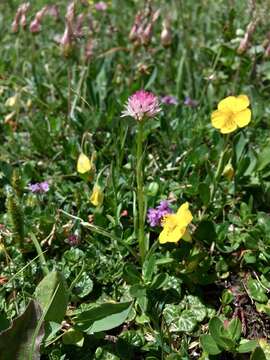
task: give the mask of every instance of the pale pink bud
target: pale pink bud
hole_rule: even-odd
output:
[[[94,42],[92,38],[89,38],[89,39],[86,44],[85,47],[85,60],[88,61],[92,58],[93,54],[94,46]]]
[[[41,25],[37,18],[35,18],[31,23],[29,29],[31,33],[37,33],[41,31]]]
[[[101,1],[95,4],[95,9],[98,11],[106,11],[108,7],[108,6],[105,2]]]
[[[73,23],[75,18],[75,2],[73,2],[69,4],[67,8],[66,16],[65,16],[67,21],[71,23]]]
[[[67,57],[69,56],[73,48],[73,33],[71,28],[69,24],[67,22],[66,27],[64,33],[61,39],[60,38],[60,43],[62,50],[64,56]]]
[[[77,37],[82,37],[83,35],[83,27],[84,17],[85,19],[84,14],[79,14],[76,19],[74,35]]]
[[[20,24],[23,29],[25,29],[25,28],[27,24],[27,21],[26,16],[24,13],[21,15]]]
[[[155,11],[152,16],[152,23],[155,23],[159,17],[160,13],[160,9],[159,9]]]
[[[149,23],[146,27],[141,36],[141,40],[143,45],[148,45],[150,43],[152,35],[153,24],[151,23]]]
[[[138,35],[137,32],[138,28],[137,24],[134,24],[131,29],[129,35],[129,40],[132,41],[132,42],[137,40],[138,39]]]
[[[240,42],[240,44],[237,50],[238,55],[239,54],[244,54],[242,53],[246,52],[250,45],[250,42],[249,41],[250,37],[248,33],[247,34],[246,32],[244,37]]]
[[[60,17],[59,9],[57,5],[48,5],[47,8],[47,13],[48,15],[54,17],[57,21]]]
[[[170,29],[171,28],[165,27],[167,26],[164,26],[162,31],[161,34],[161,44],[165,47],[167,47],[171,45],[172,43],[172,33]]]
[[[11,31],[14,33],[17,33],[19,30],[19,22],[15,19],[12,23],[11,27]]]

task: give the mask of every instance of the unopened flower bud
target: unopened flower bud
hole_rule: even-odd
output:
[[[60,43],[62,50],[63,54],[65,57],[69,57],[70,56],[73,49],[73,33],[71,28],[69,24],[67,23],[64,33],[61,39],[60,38]]]
[[[104,194],[100,186],[96,184],[95,183],[93,190],[92,195],[91,193],[90,201],[93,205],[97,207],[102,205],[104,197]]]
[[[15,20],[12,22],[11,29],[11,30],[13,33],[17,33],[19,30],[19,22]]]
[[[25,29],[26,25],[27,25],[27,21],[25,13],[24,15],[23,13],[20,20],[20,24],[23,29]]]
[[[47,6],[47,13],[48,15],[54,17],[57,21],[60,17],[59,9],[57,5],[51,5]]]
[[[29,29],[31,33],[37,33],[41,31],[41,24],[36,17],[31,23]]]
[[[148,44],[149,46],[150,41],[151,41],[153,25],[152,23],[149,23],[146,27],[142,34],[141,38],[142,44],[147,46]]]
[[[16,33],[19,29],[19,25],[21,25],[22,28],[25,28],[27,23],[26,14],[30,6],[30,5],[29,1],[28,3],[24,3],[19,6],[15,15],[14,21],[12,23],[12,32]]]
[[[94,43],[93,39],[91,38],[90,37],[85,46],[85,60],[88,61],[93,57]]]
[[[240,44],[237,50],[237,53],[240,55],[246,52],[250,45],[249,38],[249,36],[247,32],[244,37],[240,42]]]
[[[83,26],[84,18],[84,14],[79,14],[76,19],[75,28],[74,33],[75,37],[82,37],[83,35]]]
[[[156,22],[158,20],[160,13],[160,9],[159,9],[155,11],[152,16],[152,22],[151,20],[152,24]]]
[[[75,3],[74,1],[68,5],[66,15],[65,14],[66,19],[69,23],[73,23],[75,18]]]
[[[231,180],[234,176],[234,169],[230,161],[225,167],[223,171],[222,175],[228,179],[229,180]]]
[[[167,47],[171,45],[172,43],[172,33],[170,28],[166,26],[163,26],[163,29],[161,33],[161,44],[165,47]]]

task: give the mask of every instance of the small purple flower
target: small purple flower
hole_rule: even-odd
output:
[[[166,200],[164,200],[160,202],[160,204],[155,208],[151,208],[148,210],[147,217],[148,223],[149,223],[151,227],[160,226],[161,224],[161,222],[164,216],[170,213],[172,213],[172,211],[169,206],[169,202]]]
[[[42,181],[44,182],[38,183],[31,184],[31,182],[28,186],[28,189],[33,193],[45,193],[49,191],[49,185],[47,181]]]
[[[186,97],[184,102],[184,106],[185,105],[189,107],[193,108],[198,106],[198,101],[190,98],[191,97]]]
[[[161,102],[167,105],[177,105],[178,103],[178,99],[176,97],[169,95],[167,95],[161,98]]]
[[[79,241],[79,237],[75,234],[70,234],[72,235],[69,235],[67,239],[66,240],[66,241],[69,245],[74,247],[78,245],[79,245],[80,239]]]

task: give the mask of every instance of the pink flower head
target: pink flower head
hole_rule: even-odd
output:
[[[37,18],[35,18],[31,23],[29,29],[31,33],[37,33],[41,31],[41,25],[40,20],[39,22]]]
[[[107,5],[105,2],[101,1],[95,4],[95,9],[98,11],[106,11],[108,6]]]
[[[125,111],[122,112],[122,117],[129,116],[133,117],[136,120],[141,121],[145,118],[152,118],[156,116],[161,110],[159,101],[157,96],[150,92],[143,90],[139,90],[129,97],[126,107]]]

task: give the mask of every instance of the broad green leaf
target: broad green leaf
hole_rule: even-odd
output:
[[[270,315],[270,301],[268,300],[269,301],[265,304],[257,303],[256,301],[256,310],[259,312],[263,312],[267,314],[269,317]]]
[[[146,283],[151,282],[156,266],[156,256],[154,255],[149,255],[151,256],[147,256],[143,264],[142,273],[142,275],[143,279]]]
[[[62,326],[61,324],[53,322],[46,322],[45,325],[45,338],[44,336],[45,347],[49,345],[50,343],[54,341],[55,337],[59,336],[56,334],[61,330]]]
[[[237,349],[238,352],[241,353],[248,353],[254,350],[258,344],[258,341],[256,340],[250,340],[245,339],[241,340],[239,345]]]
[[[258,157],[257,169],[258,171],[262,171],[264,168],[270,164],[270,147],[266,147],[266,148],[259,152]]]
[[[56,289],[57,289],[56,293],[49,308],[45,317],[45,321],[51,321],[60,323],[63,319],[66,313],[68,302],[68,291],[65,280],[63,276],[60,272],[54,271],[50,272],[45,278],[44,277],[38,285],[35,291],[35,297],[41,305],[42,310],[44,310],[51,300]]]
[[[123,277],[126,282],[131,285],[140,283],[141,279],[140,273],[139,272],[137,268],[134,264],[128,264],[130,263],[126,264],[125,265],[123,271]]]
[[[259,344],[263,351],[266,358],[266,360],[270,360],[270,344],[264,339],[260,339],[259,342]]]
[[[209,330],[211,335],[214,339],[218,346],[226,350],[230,350],[234,348],[235,342],[230,339],[228,335],[226,337],[226,332],[224,328],[223,323],[218,317],[214,317],[210,320],[209,325]]]
[[[223,291],[222,294],[222,303],[223,305],[227,305],[231,303],[233,301],[234,297],[231,291],[227,289]]]
[[[3,313],[1,313],[0,316],[0,332],[7,329],[10,325],[10,323],[5,314]]]
[[[199,195],[201,200],[203,204],[203,205],[207,206],[209,202],[210,198],[210,188],[208,184],[204,183],[200,183],[198,187]]]
[[[177,330],[174,331],[187,332],[189,333],[192,332],[197,325],[197,318],[195,314],[190,310],[184,310],[179,318],[176,322]]]
[[[249,294],[253,299],[261,303],[264,303],[268,301],[268,298],[266,294],[264,289],[257,280],[250,278],[247,283],[247,286]]]
[[[230,322],[227,329],[226,329],[228,333],[229,333],[232,340],[237,341],[240,339],[242,330],[242,325],[239,319],[237,318],[235,318],[230,321]]]
[[[188,309],[195,315],[198,322],[202,322],[204,320],[207,315],[207,310],[206,306],[202,303],[198,297],[191,295],[187,295],[189,296],[186,296],[185,300],[187,304]]]
[[[62,338],[63,343],[66,345],[75,345],[79,347],[82,347],[84,342],[84,338],[83,334],[79,331],[76,330],[72,328],[65,332]]]
[[[251,355],[250,360],[269,360],[265,355],[263,350],[261,349],[263,348],[257,347],[253,352]]]
[[[121,325],[125,321],[128,316],[132,306],[132,302],[127,302],[125,303],[106,303],[99,305],[94,306],[93,308],[87,311],[82,312],[74,318],[75,324],[77,329],[84,332],[88,334],[92,334],[97,332],[106,331],[112,329]]]
[[[79,298],[82,298],[88,295],[93,289],[93,282],[90,277],[86,274],[84,274],[84,275],[75,285],[73,291]]]
[[[212,221],[206,220],[202,220],[196,230],[193,237],[208,244],[210,244],[214,241],[215,241],[217,236],[216,234],[215,225]]]
[[[151,288],[154,289],[160,289],[165,286],[166,286],[169,280],[169,277],[167,273],[161,273],[157,275],[156,275],[153,280],[151,284]]]
[[[20,360],[30,360],[31,353],[32,355],[31,360],[40,360],[40,346],[42,339],[44,335],[44,329],[45,328],[41,327],[36,337],[35,331],[42,314],[42,311],[37,301],[31,300],[23,314],[22,314],[14,320],[9,328],[4,331],[0,333],[0,356],[1,360],[9,360],[13,359]],[[33,342],[34,340],[34,348],[32,348]]]
[[[200,338],[200,342],[203,349],[206,352],[210,355],[217,355],[223,351],[218,347],[218,346],[211,335],[202,335]]]

